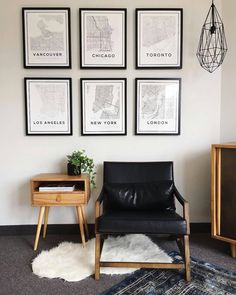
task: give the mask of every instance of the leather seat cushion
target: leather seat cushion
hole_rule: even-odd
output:
[[[115,211],[111,212],[107,212],[98,218],[98,232],[103,233],[124,233],[163,234],[179,234],[181,235],[186,234],[187,227],[186,222],[182,217],[175,212],[171,211],[160,212],[154,211]]]
[[[159,211],[164,210],[175,210],[175,206],[173,193],[174,185],[173,181],[163,181],[147,183],[108,183],[104,184],[104,189],[106,197],[106,205],[107,209],[118,210],[154,210],[154,209]]]

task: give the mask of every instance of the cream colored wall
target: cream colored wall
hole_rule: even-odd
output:
[[[33,224],[37,222],[37,209],[30,206],[29,180],[31,176],[41,172],[56,172],[65,171],[66,163],[65,155],[76,149],[85,149],[88,155],[94,158],[95,162],[98,166],[97,183],[97,188],[94,192],[88,208],[89,221],[93,223],[94,201],[101,187],[102,169],[102,161],[107,160],[140,161],[173,160],[175,164],[175,181],[183,196],[190,201],[190,214],[192,222],[209,222],[210,210],[210,144],[219,141],[220,125],[221,73],[220,69],[211,75],[200,67],[195,55],[201,27],[209,7],[208,1],[202,0],[195,1],[183,0],[137,0],[133,1],[115,0],[111,1],[107,0],[37,0],[2,0],[0,14],[0,105],[1,138],[0,169],[0,225]],[[21,7],[29,6],[66,6],[71,7],[73,68],[69,70],[27,70],[23,68],[22,59]],[[78,12],[79,7],[128,7],[128,70],[79,70],[79,49]],[[134,63],[135,44],[134,40],[135,8],[160,7],[168,8],[181,6],[184,10],[184,25],[183,70],[134,70]],[[30,136],[25,136],[25,116],[23,82],[23,77],[41,77],[39,76],[58,77],[68,76],[73,78],[73,101],[74,135],[70,137]],[[114,137],[110,136],[92,137],[80,137],[80,112],[79,77],[127,77],[128,81],[128,136]],[[181,136],[134,136],[134,81],[136,77],[182,77],[181,120]],[[49,223],[72,223],[76,220],[73,208],[56,208],[50,211]]]
[[[225,27],[227,43],[228,43],[228,51],[224,62],[222,68],[222,91],[221,114],[221,142],[236,142],[236,101],[235,78],[236,60],[235,56],[236,48],[236,20],[235,16],[236,6],[236,1],[232,0],[228,0],[226,1],[222,1],[223,19]]]

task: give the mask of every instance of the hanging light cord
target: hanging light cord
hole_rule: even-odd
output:
[[[215,21],[215,14],[214,10],[215,10],[214,0],[212,0],[212,25],[210,30],[211,34],[214,34],[216,30]]]

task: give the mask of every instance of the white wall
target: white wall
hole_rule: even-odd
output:
[[[221,70],[217,71],[211,75],[201,68],[195,55],[201,28],[209,6],[209,2],[204,0],[193,1],[185,0],[137,0],[133,1],[117,0],[65,0],[21,0],[2,0],[0,14],[0,120],[1,124],[0,183],[0,225],[33,224],[37,222],[38,209],[30,207],[30,197],[29,180],[32,175],[43,172],[58,172],[65,171],[66,165],[65,155],[76,149],[85,149],[88,155],[93,157],[98,167],[97,184],[98,188],[94,191],[89,206],[89,221],[93,222],[94,201],[101,186],[102,169],[101,165],[104,160],[150,161],[161,160],[173,160],[175,164],[175,180],[179,189],[190,202],[190,214],[192,222],[209,222],[210,210],[210,145],[219,141],[220,118]],[[21,7],[29,6],[71,6],[72,18],[72,40],[73,66],[72,70],[28,70],[23,68],[22,59]],[[79,7],[128,7],[128,69],[115,71],[97,70],[79,70],[79,52],[78,11]],[[182,7],[184,11],[184,25],[183,70],[134,70],[134,61],[135,46],[134,37],[134,10],[138,7]],[[60,77],[68,76],[73,78],[73,101],[74,135],[70,137],[30,136],[25,136],[25,120],[23,78],[37,76]],[[80,137],[80,126],[79,77],[128,77],[128,136],[114,137]],[[182,77],[181,136],[134,136],[134,77]],[[56,208],[50,212],[49,223],[72,223],[76,220],[73,208]]]
[[[236,58],[235,59],[236,45],[236,17],[235,19],[236,4],[235,0],[229,0],[225,1],[222,1],[223,19],[225,27],[227,43],[229,48],[222,68],[222,90],[221,113],[221,142],[236,142],[236,120],[235,116],[236,108],[236,101],[235,80]]]

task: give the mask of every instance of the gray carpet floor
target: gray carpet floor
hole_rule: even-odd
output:
[[[48,235],[45,240],[40,239],[39,250],[35,253],[32,248],[34,239],[34,236],[0,236],[0,295],[49,295],[53,294],[62,295],[94,295],[98,294],[124,279],[127,275],[113,275],[115,276],[101,275],[100,281],[96,281],[91,277],[79,282],[71,283],[66,282],[60,279],[53,279],[39,278],[32,273],[31,263],[35,256],[42,250],[49,249],[55,246],[62,241],[80,242],[78,236],[74,235]],[[191,256],[217,265],[236,272],[236,260],[230,257],[230,249],[228,244],[212,239],[209,234],[192,234],[190,239],[191,251]],[[174,241],[161,242],[157,243],[167,251],[178,250]]]

